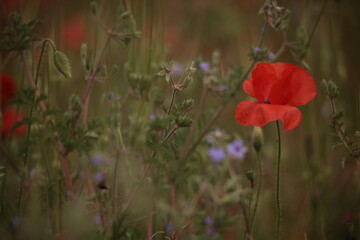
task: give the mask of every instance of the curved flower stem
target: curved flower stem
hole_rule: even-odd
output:
[[[315,23],[312,29],[311,30],[309,38],[307,42],[306,43],[306,50],[308,49],[310,45],[310,43],[314,35],[316,29],[320,21],[322,15],[323,15],[326,5],[328,1],[329,0],[324,0],[323,5],[322,4],[321,9],[319,13],[316,18]],[[305,53],[306,55],[307,51]]]
[[[252,230],[252,228],[254,221],[258,204],[260,196],[260,194],[262,186],[262,165],[261,161],[260,154],[259,152],[256,152],[258,168],[258,177],[259,181],[258,186],[256,197],[253,213],[251,217],[250,226],[250,230]]]
[[[281,151],[281,137],[280,133],[279,120],[276,121],[278,140],[278,148],[277,163],[277,167],[276,186],[276,196],[277,212],[276,239],[279,240],[280,240],[280,233],[281,227],[280,229],[281,221],[281,208],[280,189],[280,169]]]

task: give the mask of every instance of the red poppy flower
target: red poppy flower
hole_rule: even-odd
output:
[[[82,43],[86,38],[86,32],[84,28],[83,16],[79,15],[72,18],[66,20],[63,24],[61,29],[62,43],[63,43],[65,47],[67,47],[72,50],[77,51],[79,50]]]
[[[17,87],[15,82],[13,78],[9,75],[4,73],[4,74],[1,75],[0,89],[1,91],[1,109],[3,109],[8,105],[8,101],[15,96],[15,91]]]
[[[297,66],[287,63],[258,63],[252,73],[252,79],[244,82],[243,87],[244,91],[250,96],[256,98],[258,102],[253,102],[246,100],[237,105],[235,117],[238,122],[243,125],[262,126],[271,121],[281,120],[286,130],[292,129],[299,125],[303,116],[297,106],[303,105],[311,101],[316,95],[316,86],[312,77],[303,69]]]
[[[1,135],[3,139],[4,139],[8,137],[13,133],[16,136],[20,136],[24,134],[26,130],[25,124],[18,127],[12,131],[12,129],[15,124],[23,119],[23,115],[15,110],[10,108],[9,108],[2,113],[2,122]]]

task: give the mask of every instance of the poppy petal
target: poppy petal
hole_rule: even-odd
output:
[[[8,101],[15,96],[15,92],[17,87],[15,82],[13,78],[10,75],[3,73],[1,76],[0,88],[1,92],[1,108],[3,109],[8,105]]]
[[[277,82],[278,78],[274,69],[271,64],[265,63],[258,63],[255,68],[252,72],[252,84],[254,91],[255,95],[259,102],[263,102],[267,99],[268,99],[272,86]]]
[[[316,86],[313,78],[302,68],[292,64],[286,63],[274,63],[272,65],[275,71],[278,78],[278,81],[272,86],[269,97],[271,99],[271,103],[276,104],[287,104],[293,106],[298,106],[303,105],[311,101],[316,95]]]
[[[20,121],[23,120],[23,116],[19,111],[17,114],[17,111],[12,109],[8,109],[3,112],[2,117],[1,135],[3,139],[7,138],[8,137],[13,133],[16,136],[20,136],[26,133],[26,126],[24,125],[22,125],[18,127],[12,131],[15,124]]]
[[[245,80],[243,84],[243,90],[250,96],[254,98],[256,98],[256,95],[255,95],[252,83],[252,80]]]
[[[284,130],[290,130],[298,126],[302,119],[302,114],[297,108],[285,105],[264,104],[257,102],[252,102],[247,100],[238,104],[236,110],[235,119],[241,124],[247,126],[251,125],[254,126],[263,126],[269,122],[277,120],[281,120],[284,126]]]

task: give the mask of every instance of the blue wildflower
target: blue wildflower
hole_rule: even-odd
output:
[[[105,179],[105,174],[101,172],[96,172],[93,176],[93,178],[97,184],[98,183],[103,182]]]
[[[213,225],[214,221],[215,220],[211,217],[207,217],[207,219],[206,217],[204,221],[205,223],[205,224],[209,226]]]
[[[114,92],[111,91],[108,96],[109,98],[109,100],[113,101],[115,98],[116,97]]]
[[[19,227],[21,223],[21,220],[17,217],[15,217],[11,219],[11,221],[14,227]]]
[[[201,62],[199,65],[200,69],[204,72],[209,72],[210,70],[210,66],[208,62]]]
[[[219,91],[227,91],[228,89],[229,88],[225,85],[219,85],[217,89]]]
[[[210,158],[214,163],[217,163],[222,162],[226,155],[225,152],[222,148],[218,147],[213,147],[208,150],[208,155]]]
[[[266,28],[264,26],[261,31],[261,33],[263,36],[266,32]]]
[[[207,235],[211,236],[216,234],[216,231],[214,227],[210,227],[209,229],[208,227],[207,234]]]
[[[232,143],[227,146],[227,153],[232,156],[236,157],[240,159],[243,159],[245,155],[248,150],[248,148],[244,145],[243,141],[239,140],[234,140]]]
[[[93,156],[92,156],[90,160],[92,164],[96,166],[100,166],[103,162],[103,158],[101,156],[95,155]]]
[[[257,53],[261,52],[261,49],[258,47],[254,47],[256,48],[253,48],[253,50],[256,54]]]
[[[101,216],[100,215],[96,215],[95,218],[95,223],[98,225],[102,224],[101,223]]]
[[[175,230],[175,226],[172,222],[168,222],[165,228],[166,233],[170,234],[174,232]]]
[[[172,75],[175,76],[180,76],[182,73],[184,69],[183,65],[178,62],[174,62],[172,65],[171,70]]]
[[[149,117],[150,120],[152,120],[156,119],[156,115],[154,114],[150,114]]]
[[[269,54],[268,52],[268,57],[270,60],[274,60],[276,57],[276,55],[274,53],[270,52]]]

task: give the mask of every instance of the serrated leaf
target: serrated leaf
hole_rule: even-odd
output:
[[[341,160],[341,165],[343,169],[345,168],[346,158],[347,157],[342,157]]]
[[[100,137],[98,133],[94,131],[89,131],[87,132],[86,132],[85,136],[89,138],[99,139],[98,138]]]
[[[342,145],[342,142],[337,142],[337,143],[331,146],[331,151],[335,150],[336,148]]]

